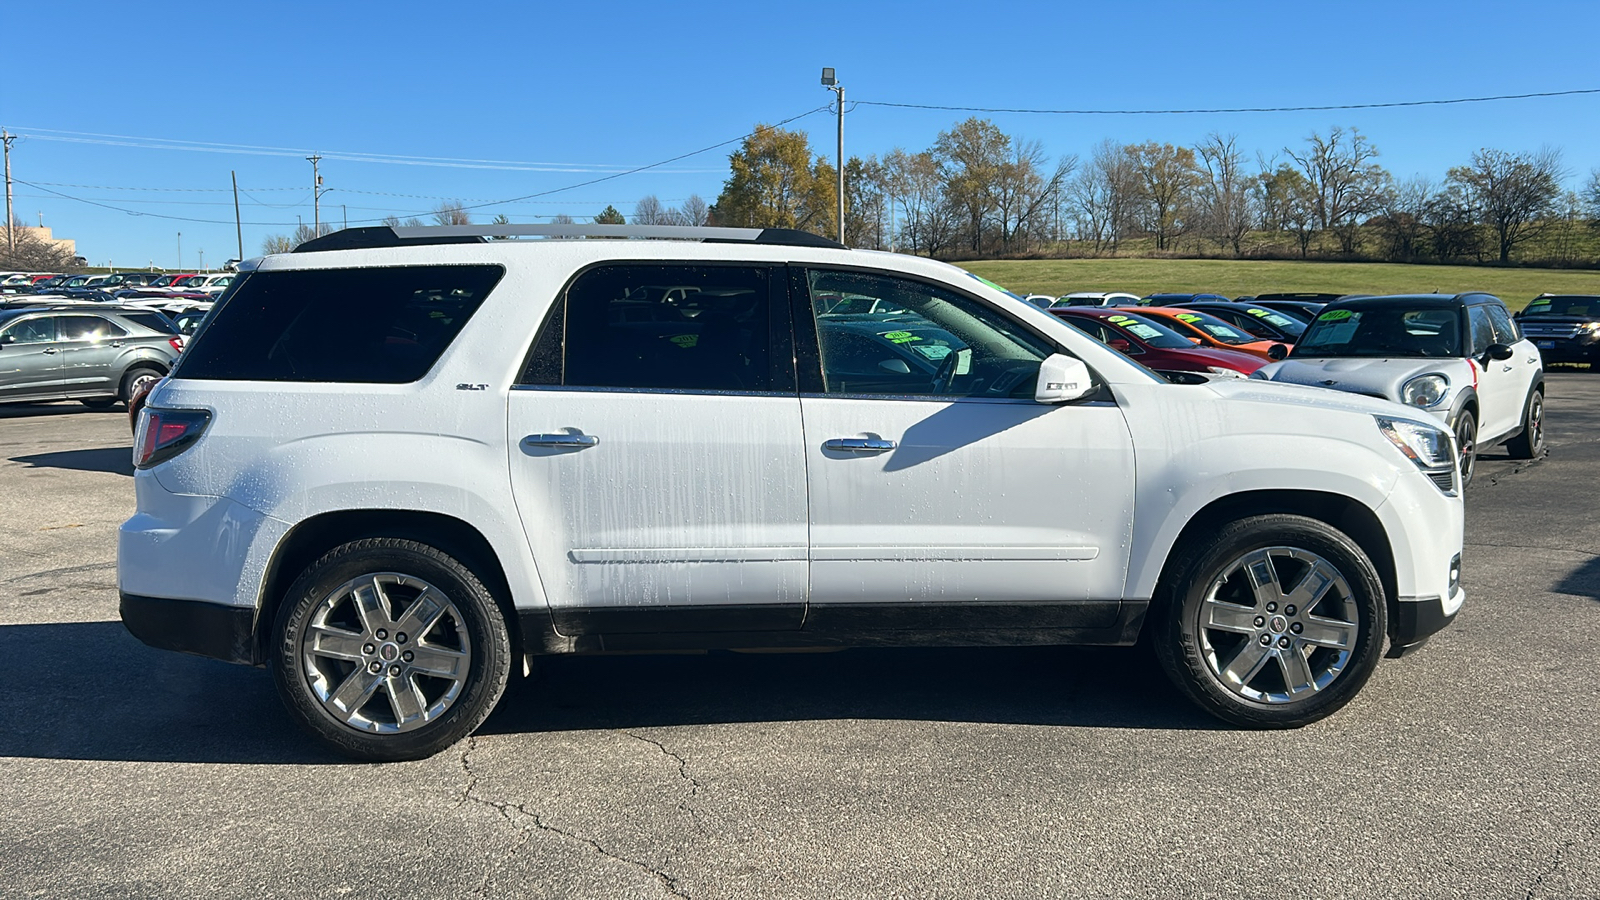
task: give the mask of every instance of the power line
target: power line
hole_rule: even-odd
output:
[[[182,188],[160,187],[132,187],[45,182],[37,182],[37,184],[69,188],[128,191],[169,192],[201,192],[230,193],[232,188]],[[260,192],[273,191],[305,191],[304,186],[298,187],[284,187],[250,188],[249,190]]]
[[[970,112],[1066,115],[1168,115],[1326,111],[1392,108],[1446,105],[1592,94],[1600,93],[1598,88],[1450,99],[1305,106],[1172,109],[1048,109],[976,107],[861,100],[852,101],[855,105],[947,111]]]

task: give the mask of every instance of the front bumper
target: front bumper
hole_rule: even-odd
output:
[[[262,665],[256,639],[255,609],[199,601],[149,597],[122,592],[120,596],[120,616],[128,631],[147,645],[161,649],[188,653],[245,665]]]
[[[1448,604],[1440,597],[1414,598],[1402,598],[1397,605],[1397,613],[1394,621],[1390,623],[1390,647],[1387,656],[1391,658],[1403,656],[1423,646],[1429,637],[1450,625],[1464,603],[1465,593],[1458,587]]]
[[[1562,339],[1538,338],[1529,338],[1536,346],[1544,363],[1600,363],[1600,339],[1579,337]]]

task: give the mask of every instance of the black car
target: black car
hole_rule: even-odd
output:
[[[1229,301],[1228,297],[1215,293],[1154,293],[1141,298],[1139,306],[1171,306],[1198,301]]]
[[[1170,305],[1201,311],[1219,318],[1257,338],[1294,344],[1307,328],[1307,323],[1278,311],[1251,303],[1200,301],[1178,303]]]
[[[1540,295],[1514,316],[1523,335],[1537,346],[1544,361],[1548,363],[1588,363],[1592,371],[1600,371],[1600,295]]]

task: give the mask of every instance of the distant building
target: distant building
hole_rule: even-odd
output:
[[[26,233],[41,242],[53,245],[62,251],[72,256],[77,256],[74,239],[58,239],[53,236],[52,229],[48,227],[28,226],[15,226],[19,236]],[[1,233],[5,229],[0,229]]]

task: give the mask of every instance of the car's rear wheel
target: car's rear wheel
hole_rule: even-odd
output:
[[[1543,426],[1543,412],[1544,400],[1542,391],[1536,390],[1530,394],[1524,413],[1522,434],[1506,442],[1506,447],[1511,457],[1519,459],[1533,459],[1543,452],[1545,442]]]
[[[90,409],[108,409],[116,405],[119,400],[115,397],[101,397],[97,398],[80,398],[79,402]]]
[[[1291,728],[1317,721],[1345,706],[1365,684],[1380,657],[1387,627],[1385,598],[1379,577],[1365,553],[1347,536],[1319,520],[1288,514],[1272,514],[1240,519],[1178,551],[1157,598],[1153,636],[1156,653],[1172,682],[1202,709],[1226,721],[1253,728]]]
[[[1470,410],[1463,410],[1457,418],[1455,430],[1459,454],[1459,466],[1461,484],[1464,489],[1471,481],[1475,472],[1478,426],[1474,413]]]
[[[509,676],[511,652],[505,621],[492,595],[469,568],[433,546],[397,539],[367,539],[339,546],[305,570],[290,588],[275,622],[272,662],[279,693],[292,715],[326,746],[347,756],[377,761],[425,758],[450,746],[477,729],[498,702]]]
[[[136,367],[128,371],[123,378],[119,395],[114,399],[128,400],[141,390],[147,390],[163,377],[159,370],[143,367]]]

